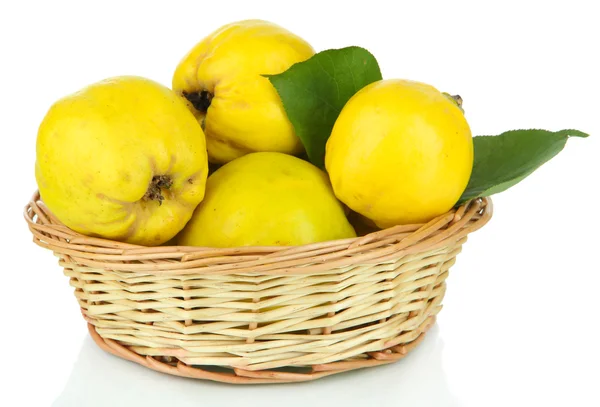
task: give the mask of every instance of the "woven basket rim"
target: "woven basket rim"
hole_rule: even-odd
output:
[[[395,226],[353,238],[328,241],[298,246],[250,246],[231,248],[218,248],[183,246],[158,246],[150,247],[87,236],[72,230],[59,221],[47,208],[36,191],[24,209],[24,217],[37,245],[70,258],[87,266],[127,272],[141,272],[145,274],[170,275],[236,273],[285,274],[315,274],[329,269],[357,264],[383,263],[401,255],[410,255],[418,252],[435,250],[463,238],[484,226],[492,217],[493,207],[490,197],[473,199],[426,223]]]

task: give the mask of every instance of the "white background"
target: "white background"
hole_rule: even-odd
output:
[[[0,142],[2,234],[1,238],[0,333],[2,369],[0,404],[7,406],[217,406],[364,406],[370,403],[379,406],[600,406],[597,387],[600,380],[600,276],[599,253],[600,97],[598,56],[600,35],[593,1],[444,2],[322,1],[194,1],[147,2],[2,2],[0,8]],[[171,75],[180,58],[205,35],[225,23],[246,18],[260,18],[274,21],[307,39],[317,50],[354,45],[366,47],[377,57],[386,78],[407,78],[429,83],[442,90],[461,95],[474,134],[494,134],[513,128],[579,129],[592,133],[589,139],[571,139],[562,153],[525,181],[495,198],[495,216],[485,228],[471,236],[450,275],[444,310],[423,345],[398,364],[295,385],[237,387],[165,376],[104,353],[92,343],[72,292],[53,255],[34,245],[20,212],[34,190],[35,139],[38,125],[53,101],[88,84],[112,75],[137,74],[170,85]]]

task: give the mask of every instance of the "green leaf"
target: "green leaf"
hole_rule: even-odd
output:
[[[529,130],[514,130],[505,132],[497,136],[479,136],[473,138],[474,146],[474,164],[472,174],[468,185],[458,203],[461,203],[473,198],[487,196],[501,192],[513,186],[524,179],[542,165],[560,152],[564,147],[569,137],[589,137],[586,133],[572,129],[555,132],[537,129]]]
[[[345,48],[328,50],[318,53],[308,60],[294,65],[281,74],[267,76],[281,97],[284,107],[297,135],[303,143],[310,161],[314,164],[322,168],[324,164],[325,145],[330,135],[336,119],[347,101],[358,91],[369,84],[382,79],[380,69],[375,57],[363,48],[353,46]]]

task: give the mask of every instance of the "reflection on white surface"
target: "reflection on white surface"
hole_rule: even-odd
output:
[[[443,407],[455,407],[460,405],[449,391],[442,365],[443,343],[439,335],[439,327],[435,325],[420,345],[402,360],[393,364],[335,375],[311,382],[288,384],[239,386],[182,378],[159,373],[133,363],[118,358],[103,351],[88,337],[84,340],[82,348],[64,390],[54,403],[53,407],[132,406],[142,406],[146,407],[172,405],[180,407],[195,406],[286,406],[364,406],[372,404],[376,406]]]

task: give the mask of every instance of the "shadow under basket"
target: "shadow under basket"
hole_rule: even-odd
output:
[[[402,358],[421,341],[440,310],[448,273],[469,234],[485,225],[492,215],[492,204],[489,198],[473,200],[425,224],[397,226],[356,238],[292,247],[245,247],[226,249],[172,246],[146,247],[81,235],[62,224],[46,209],[37,192],[25,209],[25,216],[36,244],[54,252],[70,281],[93,339],[105,351],[158,371],[180,376],[233,383],[275,383],[307,381],[350,370],[390,363]]]

